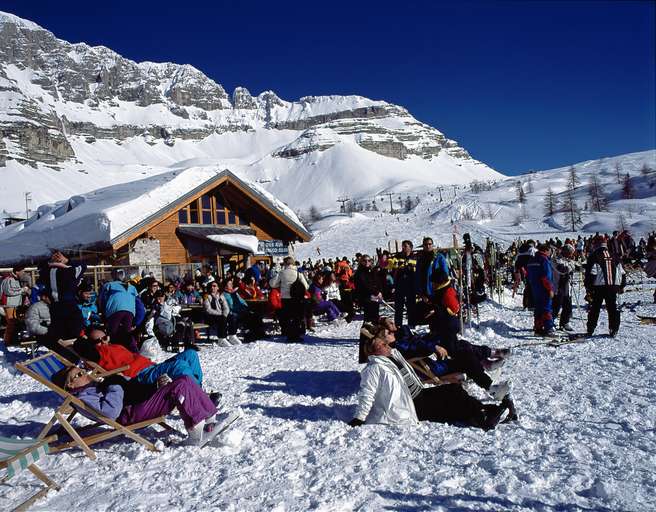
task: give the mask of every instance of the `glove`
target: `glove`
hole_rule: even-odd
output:
[[[360,426],[364,424],[364,421],[361,420],[357,418],[353,418],[348,424],[352,427],[356,427]]]
[[[157,379],[157,387],[158,389],[172,382],[172,380],[168,374],[164,374]]]

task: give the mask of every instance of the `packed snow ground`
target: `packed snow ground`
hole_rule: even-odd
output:
[[[119,440],[99,445],[97,462],[89,460],[79,450],[50,455],[42,467],[63,486],[35,505],[34,510],[194,510],[275,511],[338,510],[654,510],[656,503],[656,357],[653,326],[638,325],[636,314],[656,315],[650,291],[642,290],[623,295],[622,325],[618,339],[606,337],[606,314],[602,312],[598,335],[588,342],[559,347],[527,346],[531,316],[521,310],[519,298],[504,297],[504,306],[490,302],[481,307],[480,326],[466,331],[466,338],[497,347],[517,346],[500,376],[512,378],[520,422],[502,425],[490,432],[425,422],[413,429],[372,425],[354,429],[344,423],[352,418],[359,383],[356,333],[361,322],[322,326],[301,345],[268,340],[226,349],[208,348],[200,352],[207,387],[224,391],[228,408],[240,406],[246,414],[239,425],[223,437],[221,446],[202,449],[161,444],[163,453],[151,453],[135,443]],[[35,436],[60,400],[33,380],[16,372],[5,360],[0,367],[0,435]],[[0,487],[0,510],[16,504],[28,478],[24,473]],[[575,310],[575,329],[583,330],[584,311]],[[13,362],[27,356],[13,349],[3,356]],[[176,428],[183,428],[178,418],[174,420]]]

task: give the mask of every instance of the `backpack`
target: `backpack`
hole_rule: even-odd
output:
[[[300,279],[300,274],[297,270],[297,277],[295,281],[291,284],[290,289],[290,297],[293,299],[300,300],[304,298],[305,294],[305,287]]]

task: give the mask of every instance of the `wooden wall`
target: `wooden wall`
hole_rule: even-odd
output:
[[[178,214],[175,212],[151,229],[147,231],[146,236],[157,238],[160,242],[160,255],[162,264],[177,263],[184,263],[188,262],[186,249],[175,232],[178,225]]]

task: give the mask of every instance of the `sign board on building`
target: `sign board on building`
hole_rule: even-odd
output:
[[[289,255],[289,244],[280,240],[258,240],[258,254],[265,255],[273,257],[283,257]]]

